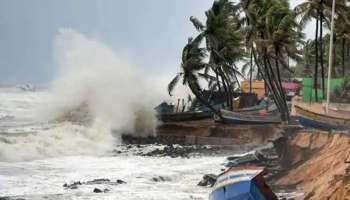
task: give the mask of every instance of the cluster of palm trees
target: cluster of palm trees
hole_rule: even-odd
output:
[[[323,45],[329,43],[330,36],[328,34],[324,36],[323,31],[324,26],[330,29],[331,14],[332,4],[332,0],[306,0],[295,8],[295,12],[300,18],[300,24],[304,27],[311,19],[315,19],[315,36],[314,40],[307,41],[304,47],[304,52],[309,56],[304,58],[308,66],[310,63],[310,57],[313,57],[314,61],[312,62],[314,66],[313,71],[315,94],[316,101],[318,101],[318,95],[317,93],[319,72],[321,75],[321,86],[323,93],[323,99],[325,92],[325,67],[324,65],[325,61],[328,61],[328,51],[324,50],[330,47]],[[347,6],[348,0],[336,0],[336,26],[335,36],[341,38],[343,43],[342,50],[343,51],[342,70],[343,76],[345,76],[345,44],[348,37],[349,31],[350,18],[349,7]],[[335,63],[335,60],[331,62]]]
[[[239,81],[248,77],[250,81],[255,78],[264,80],[267,89],[279,109],[282,121],[288,121],[289,115],[285,94],[282,88],[282,72],[294,73],[289,64],[291,60],[297,63],[309,62],[311,57],[313,58],[315,83],[317,85],[318,72],[320,65],[323,87],[325,74],[324,61],[325,49],[323,31],[323,24],[329,24],[331,0],[306,0],[295,8],[291,9],[288,0],[241,0],[235,4],[229,0],[216,0],[206,13],[206,22],[202,23],[195,16],[190,19],[198,33],[196,37],[189,39],[182,52],[181,70],[168,85],[168,90],[170,95],[178,82],[181,80],[183,84],[188,86],[199,101],[219,115],[218,111],[213,107],[205,97],[203,90],[218,91],[226,93],[227,106],[233,108],[232,93],[240,88]],[[348,37],[347,29],[349,10],[346,4],[346,0],[337,0],[337,15],[342,17],[337,17],[336,28],[345,42],[344,46],[350,43],[346,43]],[[314,41],[305,42],[302,30],[307,22],[313,18],[316,19],[316,36]],[[309,49],[311,44],[314,50]],[[306,49],[310,55],[306,55]]]

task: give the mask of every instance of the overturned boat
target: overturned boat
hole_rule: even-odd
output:
[[[265,182],[263,177],[264,171],[264,167],[257,167],[253,166],[249,167],[245,166],[246,167],[237,167],[231,168],[221,175],[219,176],[209,197],[210,200],[277,200],[277,197],[271,190]]]

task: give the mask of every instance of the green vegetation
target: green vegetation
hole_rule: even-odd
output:
[[[206,20],[204,24],[195,17],[189,17],[197,32],[197,36],[189,39],[188,44],[183,48],[181,70],[168,85],[169,95],[181,78],[182,83],[188,86],[199,101],[210,108],[213,112],[218,113],[204,97],[203,90],[221,91],[227,96],[227,105],[232,106],[232,93],[240,89],[239,80],[242,78],[251,80],[255,79],[264,80],[269,92],[273,98],[280,112],[283,121],[288,121],[289,117],[285,94],[282,88],[282,80],[286,77],[295,76],[294,72],[307,77],[313,77],[313,85],[316,89],[319,83],[318,79],[321,78],[321,87],[324,95],[326,71],[325,63],[328,59],[328,52],[329,34],[323,35],[324,29],[330,27],[331,0],[306,0],[299,5],[295,9],[291,9],[288,0],[241,0],[235,3],[228,0],[216,0],[206,13]],[[336,44],[334,50],[337,54],[334,58],[336,77],[348,75],[346,68],[350,61],[349,22],[350,12],[347,0],[336,0],[336,31],[335,36]],[[311,19],[315,19],[315,39],[306,41],[302,30]],[[291,67],[289,63],[296,63],[296,67]],[[317,90],[314,90],[316,99],[318,97]]]
[[[350,101],[350,77],[346,77],[342,82],[340,86],[335,87],[334,92],[332,94],[332,100],[337,103],[349,103]]]

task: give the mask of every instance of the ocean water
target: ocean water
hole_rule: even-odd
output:
[[[50,103],[49,93],[45,90],[25,91],[17,87],[1,87],[0,92],[0,197],[32,199],[152,199],[169,199],[173,200],[180,199],[207,199],[211,189],[197,186],[203,175],[210,173],[218,173],[226,157],[221,156],[199,156],[188,158],[150,157],[137,156],[131,153],[116,155],[111,152],[120,146],[119,138],[111,134],[103,120],[99,120],[92,126],[79,125],[66,121],[56,122],[44,121],[46,114],[41,108]],[[104,178],[114,181],[120,179],[128,183],[116,185],[107,184],[87,185],[82,185],[75,189],[65,189],[62,184],[80,181],[88,181]],[[107,193],[93,193],[94,188],[109,189]],[[153,178],[162,176],[165,181],[154,181]],[[147,149],[158,148],[150,145]]]

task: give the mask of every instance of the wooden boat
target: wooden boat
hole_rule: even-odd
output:
[[[350,118],[350,105],[348,104],[341,104],[333,103],[329,105],[329,114],[332,115],[337,115],[344,118]],[[324,107],[326,106],[324,105],[323,105]]]
[[[267,185],[264,180],[263,176],[264,172],[264,168],[261,167],[247,166],[243,167],[239,167],[231,168],[227,171],[218,177],[213,190],[210,194],[209,199],[212,200],[277,200],[276,196]]]
[[[276,115],[268,114],[268,113],[263,115],[259,114],[247,114],[236,112],[229,111],[225,110],[221,109],[223,110],[220,110],[221,116],[223,118],[217,117],[219,116],[214,116],[215,121],[220,122],[222,122],[230,124],[277,124],[281,123],[280,117]]]
[[[186,112],[172,113],[168,113],[160,114],[157,116],[159,120],[163,121],[164,122],[171,122],[188,121],[192,121],[206,119],[210,118],[214,115],[212,113],[204,111],[194,111],[192,112]]]
[[[277,106],[274,104],[268,105],[270,106],[263,105],[259,105],[261,104],[254,106],[246,108],[242,108],[237,110],[234,110],[234,112],[245,113],[261,113],[266,112],[271,113],[277,111]]]
[[[298,105],[295,105],[295,109],[296,113],[299,117],[299,123],[304,126],[307,127],[311,127],[324,130],[344,130],[350,127],[350,118],[345,118],[338,113],[327,114],[314,111],[310,109],[307,109]],[[312,107],[311,105],[310,108]]]

